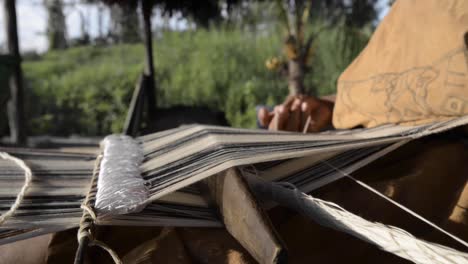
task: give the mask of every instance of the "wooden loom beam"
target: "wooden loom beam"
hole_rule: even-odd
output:
[[[218,211],[227,231],[252,255],[252,257],[260,263],[286,263],[287,257],[287,253],[284,245],[270,220],[253,195],[246,181],[237,170],[238,169],[234,168],[204,180],[204,187],[208,188],[209,198],[209,202],[215,206]]]

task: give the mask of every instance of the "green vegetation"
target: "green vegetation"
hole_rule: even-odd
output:
[[[203,30],[180,32],[164,32],[155,39],[155,62],[159,106],[186,105],[201,105],[224,111],[229,122],[235,127],[255,127],[255,105],[260,104],[276,104],[281,102],[288,93],[287,85],[283,78],[265,69],[265,60],[279,53],[283,39],[279,33],[253,33],[233,29],[227,30],[220,29],[208,31]],[[102,135],[114,132],[120,132],[135,84],[143,67],[144,51],[141,44],[101,47],[81,47],[47,53],[38,59],[26,60],[23,64],[24,73],[26,78],[26,115],[28,122],[29,134],[43,134],[68,135],[72,134],[91,135]],[[335,29],[322,32],[316,42],[316,52],[312,63],[313,73],[307,77],[306,86],[315,86],[320,94],[334,93],[336,78],[367,41],[367,34],[353,32],[353,46],[346,40],[348,31]],[[358,49],[351,50],[356,45]]]

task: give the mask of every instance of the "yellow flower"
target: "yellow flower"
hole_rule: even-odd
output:
[[[268,68],[266,69],[273,70],[277,70],[280,65],[280,60],[276,57],[272,57],[274,58],[271,58],[267,60],[266,59],[265,66]]]

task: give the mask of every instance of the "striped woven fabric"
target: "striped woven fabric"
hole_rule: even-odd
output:
[[[202,226],[217,226],[221,225],[214,211],[210,209],[197,184],[200,180],[215,175],[233,167],[238,167],[242,171],[252,172],[269,181],[285,181],[293,184],[305,192],[309,192],[324,185],[337,180],[395,149],[409,141],[424,136],[444,131],[462,125],[468,124],[468,115],[451,121],[415,127],[385,126],[369,129],[341,130],[315,134],[304,134],[207,126],[188,126],[136,138],[143,150],[144,160],[140,167],[145,184],[149,190],[147,205],[142,212],[98,218],[97,223],[105,225]],[[67,229],[78,226],[83,211],[80,207],[89,191],[91,206],[95,203],[96,183],[90,187],[97,154],[88,154],[30,149],[0,148],[1,152],[7,152],[25,161],[33,171],[33,182],[19,208],[14,215],[0,226],[0,244],[6,243],[43,234]],[[0,160],[0,213],[7,211],[11,206],[24,182],[24,172],[10,161]]]

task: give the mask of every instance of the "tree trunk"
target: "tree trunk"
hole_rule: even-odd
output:
[[[59,49],[63,49],[67,48],[66,31],[66,26],[65,17],[63,11],[63,4],[62,0],[44,0],[45,5],[47,9],[48,14],[47,29],[47,33],[49,44],[49,50]]]
[[[98,21],[98,39],[101,40],[102,40],[104,35],[103,30],[103,14],[104,8],[102,4],[103,3],[98,3],[97,11],[98,15],[97,17]]]
[[[142,39],[139,34],[139,23],[137,10],[134,5],[128,4],[117,4],[112,6],[110,10],[111,20],[111,24],[110,35],[114,38],[116,42],[121,43],[134,43],[138,42]]]
[[[21,58],[19,50],[19,45],[17,27],[17,22],[15,0],[4,0],[4,13],[7,38],[7,49],[9,54],[12,55],[15,61],[12,73],[9,78],[10,92],[10,100],[8,104],[8,115],[10,131],[11,143],[19,145],[24,144],[26,140],[24,125],[23,102],[23,88],[22,81]]]
[[[296,59],[290,59],[288,62],[288,81],[289,95],[297,95],[304,94],[305,92],[304,82],[305,66],[302,60]]]

